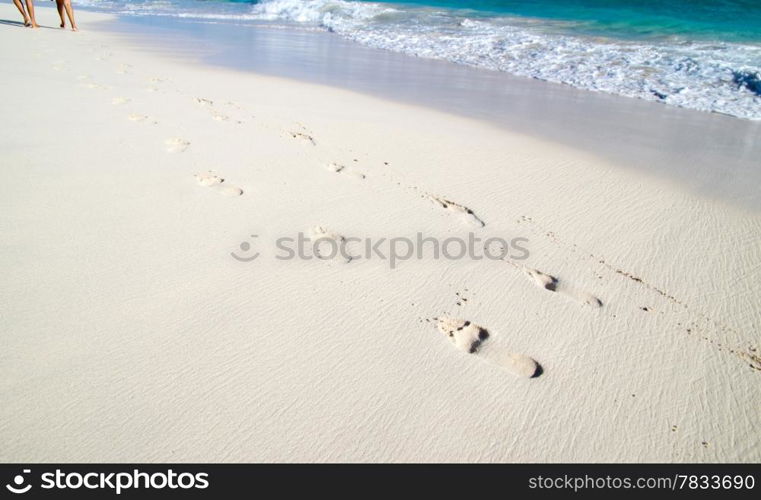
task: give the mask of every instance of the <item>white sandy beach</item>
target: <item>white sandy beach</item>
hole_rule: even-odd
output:
[[[206,66],[134,47],[122,37],[90,29],[109,16],[77,10],[80,33],[0,24],[1,153],[0,216],[0,460],[7,462],[221,462],[232,461],[535,462],[560,461],[693,462],[761,460],[761,243],[761,213],[697,193],[672,180],[618,165],[590,153],[462,117],[324,86]],[[525,237],[530,255],[525,261],[410,259],[391,267],[380,259],[276,260],[273,240],[319,227],[346,238],[437,237]],[[489,331],[478,353],[464,353],[436,328],[436,317],[467,320]],[[510,373],[511,355],[527,356],[542,366],[538,377]],[[57,27],[54,9],[37,8],[38,22]],[[17,20],[13,4],[0,4],[0,20]],[[262,255],[248,263],[231,257],[256,251]]]

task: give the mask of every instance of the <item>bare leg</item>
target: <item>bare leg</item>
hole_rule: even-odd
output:
[[[63,0],[56,0],[57,8],[58,13],[60,18],[60,28],[65,28],[64,6]]]
[[[23,18],[25,27],[26,26],[30,26],[30,22],[26,12],[23,5],[20,0],[13,0],[14,5],[15,5],[21,14]]]
[[[75,21],[74,16],[73,9],[71,4],[71,0],[63,0],[64,6],[71,26],[73,31],[79,31]]]
[[[26,0],[26,5],[32,28],[39,28],[39,26],[36,21],[35,17],[33,0]]]

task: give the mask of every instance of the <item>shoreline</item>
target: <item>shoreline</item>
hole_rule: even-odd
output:
[[[687,187],[702,196],[709,196],[755,211],[761,210],[761,174],[754,163],[761,154],[761,122],[664,105],[656,102],[573,88],[569,86],[436,60],[415,57],[360,45],[327,32],[314,32],[222,23],[218,24],[171,18],[156,19],[125,17],[103,28],[118,32],[128,44],[144,51],[161,47],[165,57],[188,57],[202,64],[340,88],[404,104],[423,107],[485,122],[517,133],[531,135],[590,153],[620,166],[630,168],[674,182],[676,186]],[[188,54],[186,47],[206,47],[201,54]],[[715,166],[718,162],[724,164],[719,175]]]
[[[755,462],[760,459],[758,330],[761,323],[760,215],[635,168],[622,168],[607,158],[483,121],[331,87],[198,64],[196,58],[141,50],[122,36],[91,29],[112,17],[78,10],[79,34],[0,26],[5,95],[33,96],[20,102],[0,101],[7,124],[2,136],[6,181],[0,188],[0,227],[5,285],[0,291],[1,368],[0,459],[11,462],[249,462],[253,461],[324,462],[591,462]],[[429,236],[441,240],[469,235],[527,238],[528,259],[517,261],[410,259],[391,269],[385,261],[326,259],[279,261],[258,244],[299,232],[331,239]],[[450,342],[439,319],[446,317],[470,321],[489,332],[480,351],[471,355]],[[529,358],[541,366],[541,375],[530,379],[506,363]],[[230,256],[262,250],[259,260],[244,263]],[[716,175],[732,177],[737,165],[721,165]],[[0,19],[11,19],[13,5],[0,5]],[[40,7],[37,17],[45,22],[52,11]]]
[[[624,95],[686,108],[712,111],[754,120],[761,119],[761,105],[756,92],[761,51],[758,24],[754,25],[752,10],[736,19],[750,29],[740,37],[735,23],[728,31],[721,11],[739,7],[732,1],[720,7],[705,6],[687,11],[671,4],[667,7],[677,24],[696,14],[705,16],[709,10],[718,11],[705,17],[708,22],[716,22],[719,30],[708,33],[701,27],[687,23],[674,32],[675,25],[651,25],[648,33],[632,31],[626,21],[612,25],[595,36],[594,29],[584,21],[580,25],[575,23],[577,12],[569,12],[562,3],[541,13],[515,5],[517,15],[499,14],[481,4],[470,10],[439,5],[427,8],[408,4],[367,2],[358,4],[316,0],[305,3],[291,0],[263,0],[252,5],[230,2],[209,6],[188,0],[173,0],[148,6],[138,3],[125,10],[117,7],[118,1],[81,2],[123,15],[155,19],[161,17],[200,21],[205,24],[246,25],[329,32],[365,46],[503,72],[548,81],[563,83],[573,87]],[[647,23],[658,17],[655,13],[663,8],[625,10],[619,5],[611,8],[621,20],[634,16]],[[606,9],[593,9],[604,18]],[[568,16],[565,21],[554,22],[553,18],[563,17]]]

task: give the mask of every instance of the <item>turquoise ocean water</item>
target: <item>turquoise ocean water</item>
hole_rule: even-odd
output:
[[[693,109],[723,113],[747,119],[761,120],[761,0],[492,0],[412,0],[404,2],[385,2],[348,0],[75,0],[75,4],[126,15],[177,17],[205,22],[262,25],[327,31],[365,45],[400,52],[419,57],[433,58],[570,85],[579,88],[652,100]]]

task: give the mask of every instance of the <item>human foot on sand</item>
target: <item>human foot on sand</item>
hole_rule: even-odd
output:
[[[68,16],[72,31],[78,31],[78,29],[74,17],[73,8],[72,8],[70,0],[56,0],[57,8],[61,23],[60,24],[60,28],[64,29],[66,25],[64,14]]]
[[[26,9],[20,0],[13,0],[14,4],[19,11],[23,18],[24,27],[40,28],[36,21],[35,16],[33,0],[26,0]]]
[[[31,24],[23,5],[20,0],[13,0],[13,2],[16,7],[19,11],[23,18],[23,22],[24,26],[29,27]]]

